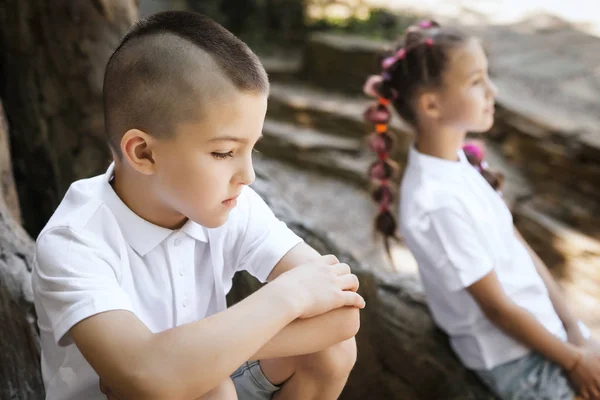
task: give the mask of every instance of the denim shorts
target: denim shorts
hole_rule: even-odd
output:
[[[235,386],[238,400],[267,400],[271,399],[273,394],[281,388],[271,383],[264,375],[258,361],[247,361],[230,376]]]
[[[571,400],[575,399],[575,393],[562,369],[556,364],[535,353],[530,354],[516,360],[498,366],[490,370],[476,370],[475,372],[486,385],[502,400]]]

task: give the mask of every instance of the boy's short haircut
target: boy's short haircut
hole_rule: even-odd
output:
[[[103,98],[105,114],[105,130],[109,145],[116,154],[120,155],[120,141],[124,133],[135,128],[159,138],[167,138],[173,134],[177,124],[199,120],[211,104],[219,101],[234,90],[249,93],[268,93],[269,85],[267,75],[257,56],[244,43],[223,27],[209,18],[197,13],[178,11],[169,11],[156,14],[141,20],[127,33],[107,63],[104,79]]]

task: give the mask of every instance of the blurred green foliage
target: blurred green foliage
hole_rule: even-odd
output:
[[[351,15],[345,18],[335,17],[325,15],[320,18],[308,21],[307,26],[310,30],[322,30],[359,35],[377,39],[395,40],[401,37],[406,28],[419,19],[414,15],[401,14],[393,13],[388,10],[379,8],[369,9],[366,16]]]
[[[381,8],[369,8],[366,0],[141,0],[148,5],[146,9],[154,12],[160,9],[187,9],[206,14],[220,23],[262,54],[293,48],[303,43],[308,33],[315,31],[329,31],[359,35],[377,39],[394,40],[400,37],[406,28],[417,19],[415,15],[397,14]]]

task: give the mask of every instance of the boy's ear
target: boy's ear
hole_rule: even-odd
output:
[[[137,129],[131,129],[124,134],[120,144],[123,157],[135,170],[145,175],[152,175],[155,170],[155,163],[152,148],[154,140],[149,134]]]
[[[441,116],[441,111],[439,98],[437,94],[433,92],[424,92],[418,97],[417,102],[418,113],[428,118],[435,119],[439,119]]]

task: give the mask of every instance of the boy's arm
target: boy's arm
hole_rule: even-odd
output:
[[[546,265],[527,243],[515,226],[514,231],[516,236],[523,244],[531,256],[538,273],[544,282],[549,294],[550,299],[556,312],[563,323],[570,342],[578,346],[586,345],[586,339],[581,332],[578,325],[578,320],[574,315],[566,302],[563,294],[560,288],[553,278]]]
[[[312,353],[323,350],[335,344],[354,337],[360,328],[360,316],[358,307],[343,307],[309,319],[298,319],[288,325],[260,349],[251,359],[277,358]],[[271,282],[281,275],[297,266],[321,257],[319,253],[303,241],[290,250],[276,265],[266,280]],[[355,287],[348,289],[354,291],[358,290],[358,283]]]
[[[297,266],[321,257],[319,253],[310,246],[304,242],[302,242],[295,246],[288,252],[285,255],[275,266],[268,276],[267,281],[271,282],[272,281],[283,273],[288,271]]]
[[[356,286],[356,277],[350,274],[348,265],[338,263],[334,257],[322,257],[281,277],[227,310],[202,320],[157,333],[152,333],[133,313],[126,311],[110,311],[94,315],[74,325],[70,332],[77,346],[104,383],[118,398],[137,399],[150,399],[159,398],[182,399],[198,398],[208,392],[229,376],[237,367],[247,360],[288,324],[297,318],[323,314],[328,310],[353,305],[359,307],[364,303],[360,296],[346,290]]]

